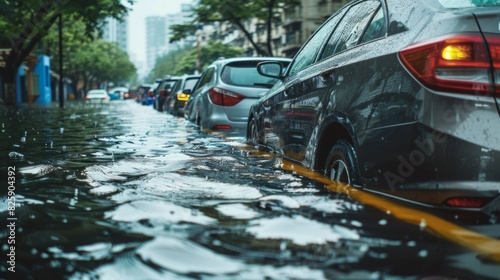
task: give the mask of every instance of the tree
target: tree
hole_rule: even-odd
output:
[[[156,64],[149,75],[148,82],[152,82],[156,78],[168,75],[180,75],[194,73],[197,69],[198,49],[196,48],[192,47],[170,53],[158,59]],[[210,64],[217,59],[221,57],[235,57],[241,55],[244,51],[240,48],[214,41],[209,41],[206,46],[202,46],[200,51],[201,57],[200,57],[202,68],[206,68]]]
[[[91,0],[81,1],[59,0],[25,0],[21,1],[3,1],[0,5],[0,25],[3,31],[0,35],[0,46],[10,46],[10,51],[5,59],[4,80],[8,88],[13,90],[14,81],[17,70],[26,58],[34,49],[41,40],[48,32],[59,16],[72,17],[85,23],[85,30],[88,35],[93,34],[102,23],[106,17],[122,18],[128,12],[128,8],[119,0]],[[133,0],[126,0],[129,4],[133,4]]]
[[[272,24],[280,14],[276,12],[285,4],[297,4],[298,0],[265,0],[243,1],[245,2],[230,0],[199,0],[198,6],[194,9],[196,18],[195,21],[201,23],[226,22],[233,24],[240,29],[260,56],[272,56],[273,52],[271,44],[271,34]],[[254,40],[251,33],[244,27],[244,22],[252,18],[257,18],[266,22],[267,30],[267,40],[265,49],[261,48]],[[173,26],[172,31],[173,35],[170,40],[173,41],[179,40],[189,35],[193,35],[195,30],[193,28],[194,24],[184,25]]]

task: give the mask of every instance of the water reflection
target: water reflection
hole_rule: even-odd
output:
[[[8,166],[16,166],[17,233],[16,238],[16,276],[25,279],[49,278],[90,279],[175,279],[378,279],[385,278],[418,279],[427,275],[472,278],[494,278],[500,271],[498,264],[484,262],[469,250],[448,241],[417,225],[401,221],[392,213],[384,212],[346,192],[331,192],[319,181],[292,170],[280,158],[247,148],[241,135],[204,134],[183,119],[159,113],[130,101],[100,105],[69,104],[63,111],[55,107],[0,108],[1,122],[1,176],[6,176]],[[5,189],[3,189],[0,216],[4,222],[8,215]],[[9,249],[5,242],[1,246],[4,256]],[[3,241],[8,235],[5,229],[1,231]],[[2,265],[1,275],[10,276]],[[467,260],[473,265],[464,266]]]

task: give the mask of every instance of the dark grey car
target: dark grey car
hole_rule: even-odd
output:
[[[362,0],[352,2],[338,11],[324,23],[295,56],[285,75],[281,75],[281,66],[277,63],[264,63],[258,66],[261,74],[282,79],[250,111],[247,134],[251,143],[269,146],[281,152],[285,157],[322,172],[333,180],[345,182],[377,192],[436,206],[500,211],[500,119],[498,103],[500,99],[500,3],[496,1],[474,1],[428,0],[412,1],[390,0]]]

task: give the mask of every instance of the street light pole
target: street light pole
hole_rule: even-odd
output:
[[[59,106],[60,108],[64,108],[64,94],[63,75],[63,50],[62,21],[62,12],[59,16]]]

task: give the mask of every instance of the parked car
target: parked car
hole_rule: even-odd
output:
[[[144,105],[151,105],[152,103],[152,96],[148,93],[150,93],[150,90],[153,85],[151,84],[142,84],[137,90],[136,101],[141,104]]]
[[[106,90],[102,89],[93,89],[88,91],[85,98],[86,102],[93,103],[106,103],[110,101],[110,98]]]
[[[148,91],[147,96],[148,94],[148,104],[146,105],[154,105],[152,106],[155,110],[156,109],[157,99],[156,101],[157,97],[155,94],[157,91],[158,87],[160,84],[162,80],[163,79],[156,79],[152,86],[151,87]]]
[[[120,96],[119,92],[112,92],[111,91],[107,92],[107,93],[110,98],[110,100],[120,100]]]
[[[201,75],[184,75],[180,77],[179,76],[179,80],[172,89],[171,93],[166,97],[165,106],[167,113],[177,116],[183,116],[184,111],[184,107],[187,102],[194,87],[198,81]]]
[[[125,87],[115,87],[108,91],[111,93],[117,94],[119,97],[119,99],[123,100],[129,98],[129,89]]]
[[[195,87],[191,96],[192,101],[188,102],[186,109],[188,109],[187,119],[199,125],[201,129],[209,129],[213,130],[224,129],[245,129],[249,112],[250,106],[266,93],[276,82],[279,79],[265,77],[258,73],[256,67],[258,63],[265,61],[274,61],[279,62],[283,65],[288,65],[291,59],[279,57],[237,57],[239,58],[220,59],[215,61],[203,72],[199,81]]]
[[[396,0],[358,0],[349,3],[330,17],[311,37],[296,55],[283,76],[280,62],[264,62],[257,67],[261,74],[281,80],[251,108],[247,128],[247,136],[250,143],[275,148],[285,157],[321,172],[333,180],[365,188],[371,191],[437,207],[487,210],[500,209],[500,120],[498,104],[500,100],[500,2],[467,0],[459,1],[437,0],[403,1]]]
[[[171,94],[172,90],[176,84],[180,81],[180,77],[174,76],[168,76],[168,77],[162,80],[159,85],[157,89],[156,94],[157,97],[155,101],[156,101],[155,108],[159,111],[161,112],[165,111],[165,101],[167,97]]]

